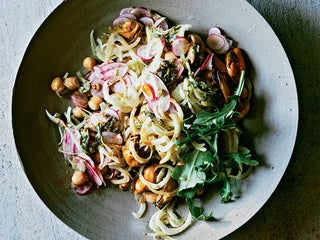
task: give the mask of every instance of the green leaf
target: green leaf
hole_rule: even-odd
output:
[[[179,186],[177,194],[179,196],[194,196],[195,192],[204,185],[206,178],[206,173],[198,170],[205,160],[208,155],[208,152],[202,152],[198,150],[193,150],[195,151],[187,153],[182,156],[182,162],[185,162],[185,165],[180,165],[175,167],[172,173],[172,177],[179,182]],[[210,152],[209,155],[210,157]]]
[[[231,199],[233,194],[232,194],[231,190],[231,186],[228,178],[226,176],[224,179],[224,185],[221,189],[220,192],[221,198],[221,202],[229,202]]]
[[[228,159],[232,158],[236,162],[239,164],[241,163],[244,164],[251,166],[258,166],[259,164],[259,162],[251,159],[252,155],[251,153],[250,155],[250,150],[246,148],[244,148],[235,153],[230,153],[225,155],[224,158],[224,159]]]
[[[213,216],[213,214],[211,211],[210,214],[207,216],[206,216],[203,214],[204,210],[202,207],[198,207],[194,205],[194,198],[189,198],[187,196],[185,200],[193,217],[197,219],[198,220],[205,220],[209,221],[211,220],[215,220]]]
[[[220,126],[224,125],[227,119],[231,119],[234,113],[234,110],[236,106],[244,85],[245,79],[245,72],[243,71],[240,78],[237,90],[236,90],[234,95],[230,96],[229,95],[230,102],[224,105],[222,109],[212,113],[204,111],[199,112],[196,116],[197,116],[197,119],[195,119],[194,124],[196,124],[206,126],[216,125]]]

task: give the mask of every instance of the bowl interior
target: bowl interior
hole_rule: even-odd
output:
[[[254,96],[250,112],[243,125],[246,136],[245,142],[254,150],[256,157],[261,163],[248,178],[242,181],[239,186],[241,197],[237,201],[222,205],[216,188],[205,195],[203,203],[208,211],[213,211],[215,217],[221,221],[211,223],[198,221],[189,230],[176,238],[185,239],[218,239],[232,232],[254,215],[268,199],[278,184],[286,168],[291,156],[296,136],[298,117],[297,97],[294,79],[290,65],[282,46],[272,30],[262,17],[244,0],[221,1],[217,0],[190,1],[186,0],[174,1],[142,1],[136,0],[132,1],[72,0],[63,2],[46,20],[35,34],[26,51],[17,76],[13,94],[12,117],[14,134],[17,148],[24,170],[36,192],[44,202],[61,220],[86,237],[96,239],[149,239],[142,234],[149,231],[148,220],[155,209],[150,204],[147,216],[138,220],[132,217],[131,212],[137,211],[138,206],[132,193],[120,191],[113,187],[98,190],[85,196],[79,196],[73,193],[70,187],[70,173],[63,157],[57,150],[60,137],[56,126],[46,118],[45,109],[52,113],[65,111],[67,106],[73,104],[66,98],[58,98],[56,94],[50,90],[50,81],[57,76],[62,76],[67,72],[74,75],[82,66],[82,59],[91,54],[89,36],[93,29],[96,36],[107,30],[113,19],[118,16],[121,9],[130,6],[143,6],[154,10],[167,17],[171,24],[189,23],[193,26],[192,31],[205,36],[211,26],[220,26],[246,53],[246,57],[249,63],[247,73],[254,83]]]

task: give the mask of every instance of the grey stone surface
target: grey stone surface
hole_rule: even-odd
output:
[[[320,183],[319,118],[320,58],[320,0],[287,0],[283,1],[273,0],[248,0],[252,5],[263,15],[277,34],[285,49],[292,65],[295,76],[299,96],[300,118],[298,136],[293,156],[286,173],[277,189],[266,204],[249,222],[226,238],[227,239],[320,239]],[[51,0],[24,0],[18,1],[0,0],[0,65],[2,74],[0,80],[0,93],[2,97],[0,104],[0,122],[1,126],[0,137],[0,180],[1,184],[0,193],[0,239],[85,239],[65,225],[48,210],[35,193],[22,170],[15,149],[11,126],[11,101],[14,79],[25,50],[34,33],[46,17],[61,1]]]

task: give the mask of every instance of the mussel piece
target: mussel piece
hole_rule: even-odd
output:
[[[219,71],[218,70],[217,74],[220,88],[223,94],[225,101],[225,103],[228,103],[230,101],[229,97],[231,94],[230,88],[229,87],[227,83],[227,79],[226,75],[222,73]]]

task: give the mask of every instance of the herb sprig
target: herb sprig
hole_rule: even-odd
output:
[[[258,165],[257,161],[251,159],[250,150],[240,151],[236,153],[220,154],[218,151],[218,142],[219,132],[224,131],[229,131],[238,127],[231,119],[235,113],[235,108],[240,97],[245,81],[245,73],[243,70],[235,94],[230,97],[230,102],[224,105],[222,109],[217,109],[213,112],[202,111],[188,118],[183,121],[183,130],[186,135],[185,139],[180,142],[176,141],[178,148],[194,140],[205,142],[209,149],[205,152],[195,149],[188,151],[182,156],[181,161],[186,164],[176,166],[172,173],[172,177],[179,182],[179,186],[177,196],[184,197],[192,216],[199,220],[213,220],[212,212],[207,216],[203,215],[204,209],[201,207],[194,206],[194,199],[198,190],[208,184],[222,182],[223,186],[220,191],[221,198],[221,202],[227,202],[231,200],[232,196],[230,178],[227,173],[226,168],[228,159],[234,159],[234,164],[240,169],[239,163],[254,166]]]

